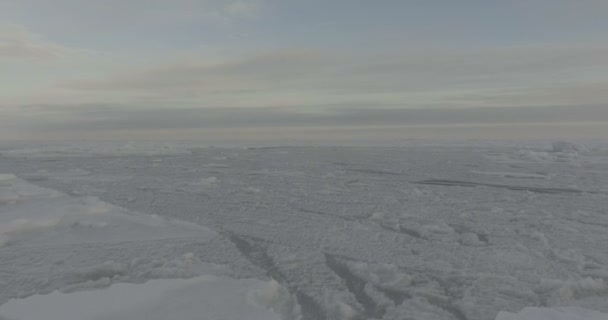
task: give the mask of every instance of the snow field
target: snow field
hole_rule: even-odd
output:
[[[5,306],[38,304],[37,299],[73,299],[77,293],[92,292],[109,296],[124,284],[145,301],[103,317],[144,316],[153,304],[144,294],[157,286],[184,314],[167,304],[165,311],[187,317],[197,309],[184,292],[206,295],[201,283],[212,284],[240,308],[269,312],[268,318],[313,320],[322,319],[445,319],[449,320],[544,319],[548,317],[603,316],[608,312],[608,253],[605,249],[608,238],[607,152],[599,149],[558,144],[550,147],[466,146],[412,146],[405,148],[315,148],[199,149],[186,153],[118,153],[106,158],[81,152],[56,154],[48,152],[0,156],[0,172],[13,172],[0,176],[0,294],[0,315]],[[224,305],[217,303],[219,313]]]

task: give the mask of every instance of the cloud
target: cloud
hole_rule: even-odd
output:
[[[155,91],[166,92],[194,90],[203,93],[223,91],[232,92],[251,90],[277,85],[284,81],[303,77],[319,71],[320,69],[328,66],[331,60],[314,52],[296,51],[285,51],[259,55],[235,61],[231,61],[217,64],[209,64],[199,61],[179,62],[153,67],[143,71],[119,73],[103,79],[80,80],[64,84],[65,88],[87,91],[144,92]]]
[[[479,95],[476,98],[486,102],[487,104],[534,105],[545,105],[568,106],[577,107],[581,105],[587,105],[591,104],[600,105],[604,105],[608,109],[608,81],[598,81],[579,84],[564,85],[560,84],[554,86],[550,86],[527,88],[521,88],[518,90],[498,90],[494,92]]]
[[[581,92],[585,86],[598,86],[597,82],[604,81],[601,75],[608,71],[608,47],[597,46],[575,47],[524,46],[518,47],[442,51],[434,50],[413,50],[396,53],[364,54],[348,52],[329,52],[306,50],[284,50],[211,64],[196,60],[180,61],[88,79],[79,79],[61,84],[58,88],[77,96],[98,96],[101,100],[88,102],[106,103],[102,98],[121,97],[130,101],[172,103],[211,107],[228,106],[274,106],[296,104],[327,104],[365,101],[380,104],[400,104],[404,107],[459,105],[465,107],[488,105],[541,105],[596,104],[607,97],[602,89],[590,89],[580,94],[565,96],[565,92]],[[542,94],[543,88],[559,88],[563,100],[552,98],[550,93]]]
[[[261,7],[259,3],[255,3],[250,1],[244,1],[236,1],[229,3],[224,7],[224,11],[231,16],[236,17],[257,17],[260,13]]]
[[[54,30],[66,34],[81,35],[86,32],[90,36],[94,34],[129,30],[134,28],[140,31],[155,29],[161,31],[168,28],[179,29],[178,26],[190,25],[194,23],[207,23],[224,26],[258,18],[264,12],[263,8],[266,0],[120,0],[91,0],[87,1],[71,0],[3,0],[6,12],[15,16],[32,16],[34,12],[45,12],[38,20]],[[144,25],[145,29],[137,29]]]
[[[512,2],[519,7],[522,11],[533,14],[537,19],[547,19],[563,23],[566,22],[578,22],[587,20],[591,17],[605,17],[606,10],[608,10],[608,2],[601,0],[581,0],[574,2],[570,0],[517,0]]]
[[[186,0],[164,1],[159,0],[149,1],[144,1],[136,0],[134,1],[120,1],[122,7],[126,12],[131,14],[131,17],[137,20],[154,21],[166,21],[174,23],[206,22],[223,25],[227,25],[236,23],[240,21],[254,19],[260,16],[262,12],[262,0]],[[102,6],[108,6],[103,2]]]
[[[295,82],[303,81],[307,77],[317,78],[319,74],[311,73],[311,70],[318,70],[329,63],[332,59],[326,59],[313,52],[303,51],[281,51],[220,63],[205,63],[204,59],[180,61],[159,65],[154,65],[148,68],[136,67],[107,75],[65,81],[52,87],[31,91],[24,95],[11,97],[11,104],[16,105],[44,103],[59,104],[108,104],[119,103],[131,105],[165,106],[250,107],[289,105],[294,103],[307,104],[327,103],[327,97],[308,94],[309,88],[304,86],[298,87]]]
[[[63,57],[73,51],[66,47],[46,41],[41,37],[29,32],[25,29],[19,26],[13,25],[0,25],[0,58],[37,59],[53,59]]]
[[[66,132],[77,133],[90,130],[99,132],[108,131],[176,130],[195,129],[289,128],[390,127],[427,126],[471,126],[541,124],[546,125],[568,123],[592,123],[600,121],[608,122],[608,109],[604,106],[556,107],[513,107],[454,109],[397,109],[379,108],[372,106],[328,106],[321,112],[307,112],[302,107],[280,108],[220,108],[198,109],[136,108],[96,105],[84,107],[66,107],[42,105],[43,106],[31,106],[21,110],[23,116],[27,116],[32,123],[33,130],[43,132]],[[36,123],[36,118],[40,119],[40,123]]]

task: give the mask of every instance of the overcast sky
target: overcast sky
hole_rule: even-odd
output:
[[[507,138],[602,138],[608,136],[608,0],[461,0],[105,0],[1,0],[0,5],[0,139],[196,139],[200,136],[249,140],[287,137],[291,139],[364,138]]]

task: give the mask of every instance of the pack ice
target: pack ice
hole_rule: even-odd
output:
[[[0,319],[33,320],[172,319],[200,319],[201,314],[210,319],[258,319],[263,320],[280,319],[281,312],[290,305],[290,295],[275,281],[266,281],[251,279],[233,279],[209,274],[188,279],[173,279],[153,280],[139,284],[113,283],[109,278],[119,278],[127,275],[133,266],[112,261],[107,261],[99,265],[73,270],[71,277],[81,277],[84,284],[73,288],[68,285],[61,286],[60,290],[43,295],[36,294],[22,299],[11,299],[0,307]],[[1,174],[0,179],[0,246],[15,248],[36,248],[47,249],[51,255],[54,250],[85,244],[122,244],[118,248],[137,242],[150,242],[194,238],[200,241],[209,241],[218,236],[216,232],[198,225],[129,211],[92,197],[74,198],[62,193],[33,185],[10,174]],[[188,253],[180,261],[163,265],[157,271],[181,266],[191,268],[196,262],[193,254]],[[210,273],[218,272],[217,268],[198,268]],[[26,268],[36,266],[26,261],[18,267]],[[45,257],[32,257],[26,259],[40,259]]]
[[[0,203],[0,320],[98,319],[280,319],[483,320],[608,319],[608,147],[558,142],[543,144],[441,144],[392,147],[324,147],[202,148],[187,145],[161,146],[154,144],[55,146],[36,145],[2,149],[0,161]]]

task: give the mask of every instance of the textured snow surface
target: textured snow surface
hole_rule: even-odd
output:
[[[288,293],[274,281],[265,282],[258,280],[238,280],[208,276],[204,276],[185,280],[153,280],[143,284],[115,284],[105,289],[65,294],[56,292],[46,295],[37,295],[19,300],[11,300],[0,307],[0,314],[9,319],[20,320],[154,320],[179,319],[187,320],[208,319],[224,320],[239,319],[264,320],[281,320],[280,314],[289,315],[293,304]]]
[[[507,312],[502,312],[497,316],[496,320],[608,320],[608,314],[595,311],[572,307],[563,307],[551,309],[547,308],[535,308],[529,307],[516,314]]]
[[[53,146],[12,146],[0,155],[0,311],[21,304],[25,310],[45,314],[43,304],[67,301],[85,294],[114,296],[113,289],[130,288],[133,300],[123,299],[129,308],[159,306],[180,318],[175,308],[184,307],[184,318],[191,299],[208,294],[203,283],[216,285],[229,304],[212,303],[212,297],[190,307],[201,307],[205,303],[233,310],[252,308],[282,319],[396,319],[494,320],[498,316],[519,318],[554,313],[601,316],[608,308],[608,149],[559,142],[542,146],[479,145],[379,147],[196,148],[130,144],[118,149],[107,145]],[[176,304],[154,304],[152,293],[163,294]]]
[[[2,174],[0,178],[0,201],[3,205],[0,217],[0,246],[13,245],[36,244],[40,245],[61,244],[123,242],[141,240],[154,240],[191,237],[210,239],[218,235],[214,231],[193,223],[169,220],[156,215],[141,214],[129,211],[102,201],[94,197],[74,198],[53,190],[36,186],[8,174]]]

